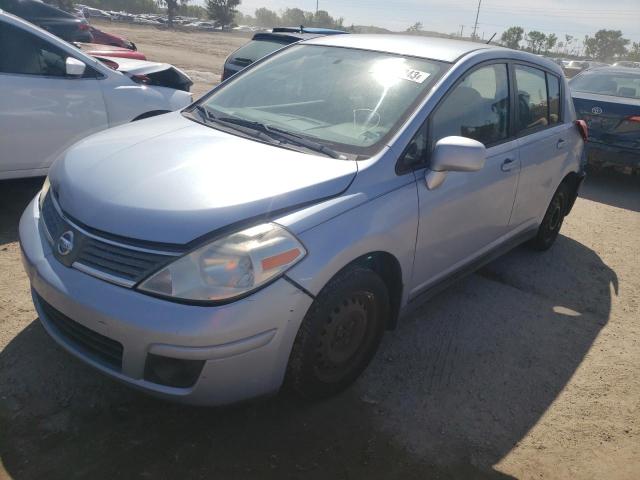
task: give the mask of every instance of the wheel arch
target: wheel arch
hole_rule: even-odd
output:
[[[391,253],[384,251],[373,251],[355,258],[340,269],[329,279],[328,284],[347,269],[353,266],[359,266],[372,271],[379,275],[387,289],[391,310],[391,314],[386,327],[388,331],[396,328],[398,321],[403,291],[402,268],[397,258]]]
[[[560,183],[560,185],[565,185],[569,188],[570,196],[568,204],[565,212],[565,216],[570,213],[577,198],[580,186],[585,177],[585,173],[580,173],[574,171],[568,172]]]

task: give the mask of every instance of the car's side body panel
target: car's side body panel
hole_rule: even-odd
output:
[[[295,231],[301,231],[302,242],[311,241],[310,256],[289,272],[290,277],[314,295],[347,264],[368,252],[385,251],[394,255],[401,265],[403,282],[402,307],[411,299],[484,257],[517,239],[527,240],[538,226],[553,194],[566,174],[581,171],[580,157],[584,143],[574,125],[575,115],[568,93],[563,93],[563,122],[554,128],[530,136],[556,136],[563,132],[567,140],[560,154],[530,143],[533,155],[551,155],[540,160],[548,170],[520,172],[522,142],[528,143],[514,135],[510,141],[489,149],[487,162],[483,171],[471,173],[451,173],[439,190],[427,191],[424,182],[425,168],[416,171],[415,191],[408,187],[383,195],[390,182],[384,179],[388,168],[394,167],[406,147],[442,99],[464,73],[485,62],[496,61],[510,62],[531,60],[530,55],[510,50],[477,50],[467,54],[442,77],[389,144],[391,148],[384,154],[373,160],[370,168],[362,168],[348,192],[348,201],[335,200],[308,210],[316,218],[323,218],[319,214],[325,206],[330,212],[321,224],[308,230],[311,221],[302,213],[295,213],[280,220]],[[356,240],[356,231],[371,232],[372,216],[380,213],[384,212],[387,226],[377,228],[401,231],[399,238],[387,231],[373,242]],[[557,75],[561,75],[560,66],[542,59],[536,64]],[[502,172],[502,164],[507,157],[514,160],[515,166],[510,172]],[[418,215],[425,228],[405,218],[407,212]],[[415,262],[406,252],[406,244],[415,241]],[[420,208],[410,206],[410,190],[416,197]],[[380,191],[382,197],[360,194],[372,190]],[[394,205],[400,209],[385,210],[383,205]],[[524,175],[525,186],[521,193],[519,183]],[[345,229],[350,235],[342,236]]]

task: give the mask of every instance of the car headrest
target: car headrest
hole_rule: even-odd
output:
[[[619,96],[630,97],[636,97],[636,89],[632,87],[619,87],[617,93]]]

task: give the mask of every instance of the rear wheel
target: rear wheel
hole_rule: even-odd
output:
[[[286,385],[302,396],[308,398],[323,398],[339,392],[351,384],[364,370],[377,350],[386,325],[390,310],[387,290],[381,278],[373,271],[359,267],[349,267],[334,278],[321,292],[312,304],[303,321],[294,344],[287,368]]]
[[[529,243],[528,245],[535,250],[544,251],[550,248],[556,240],[562,226],[569,204],[570,192],[567,183],[562,183],[558,188],[551,201],[536,235]]]

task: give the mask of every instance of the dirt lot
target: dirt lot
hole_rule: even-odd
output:
[[[161,30],[151,26],[137,26],[106,22],[92,21],[96,27],[115,34],[123,36],[135,42],[138,49],[146,55],[148,60],[165,62],[173,64],[184,70],[194,81],[192,91],[197,98],[219,83],[222,72],[224,61],[229,54],[250,40],[252,34],[246,33],[211,33],[181,32]]]
[[[18,217],[43,180],[0,182],[0,478],[26,479],[117,478],[298,479],[562,478],[640,479],[640,184],[636,178],[613,175],[590,176],[554,248],[543,254],[517,249],[449,289],[404,320],[396,331],[388,334],[371,367],[355,386],[340,396],[321,403],[305,404],[284,396],[224,409],[191,408],[157,401],[123,387],[79,363],[56,346],[38,323],[20,261],[17,233]],[[168,34],[145,28],[133,30],[115,27],[110,30],[125,33],[153,58],[173,62],[189,70],[219,74],[223,57],[244,39],[230,35],[200,34]]]

